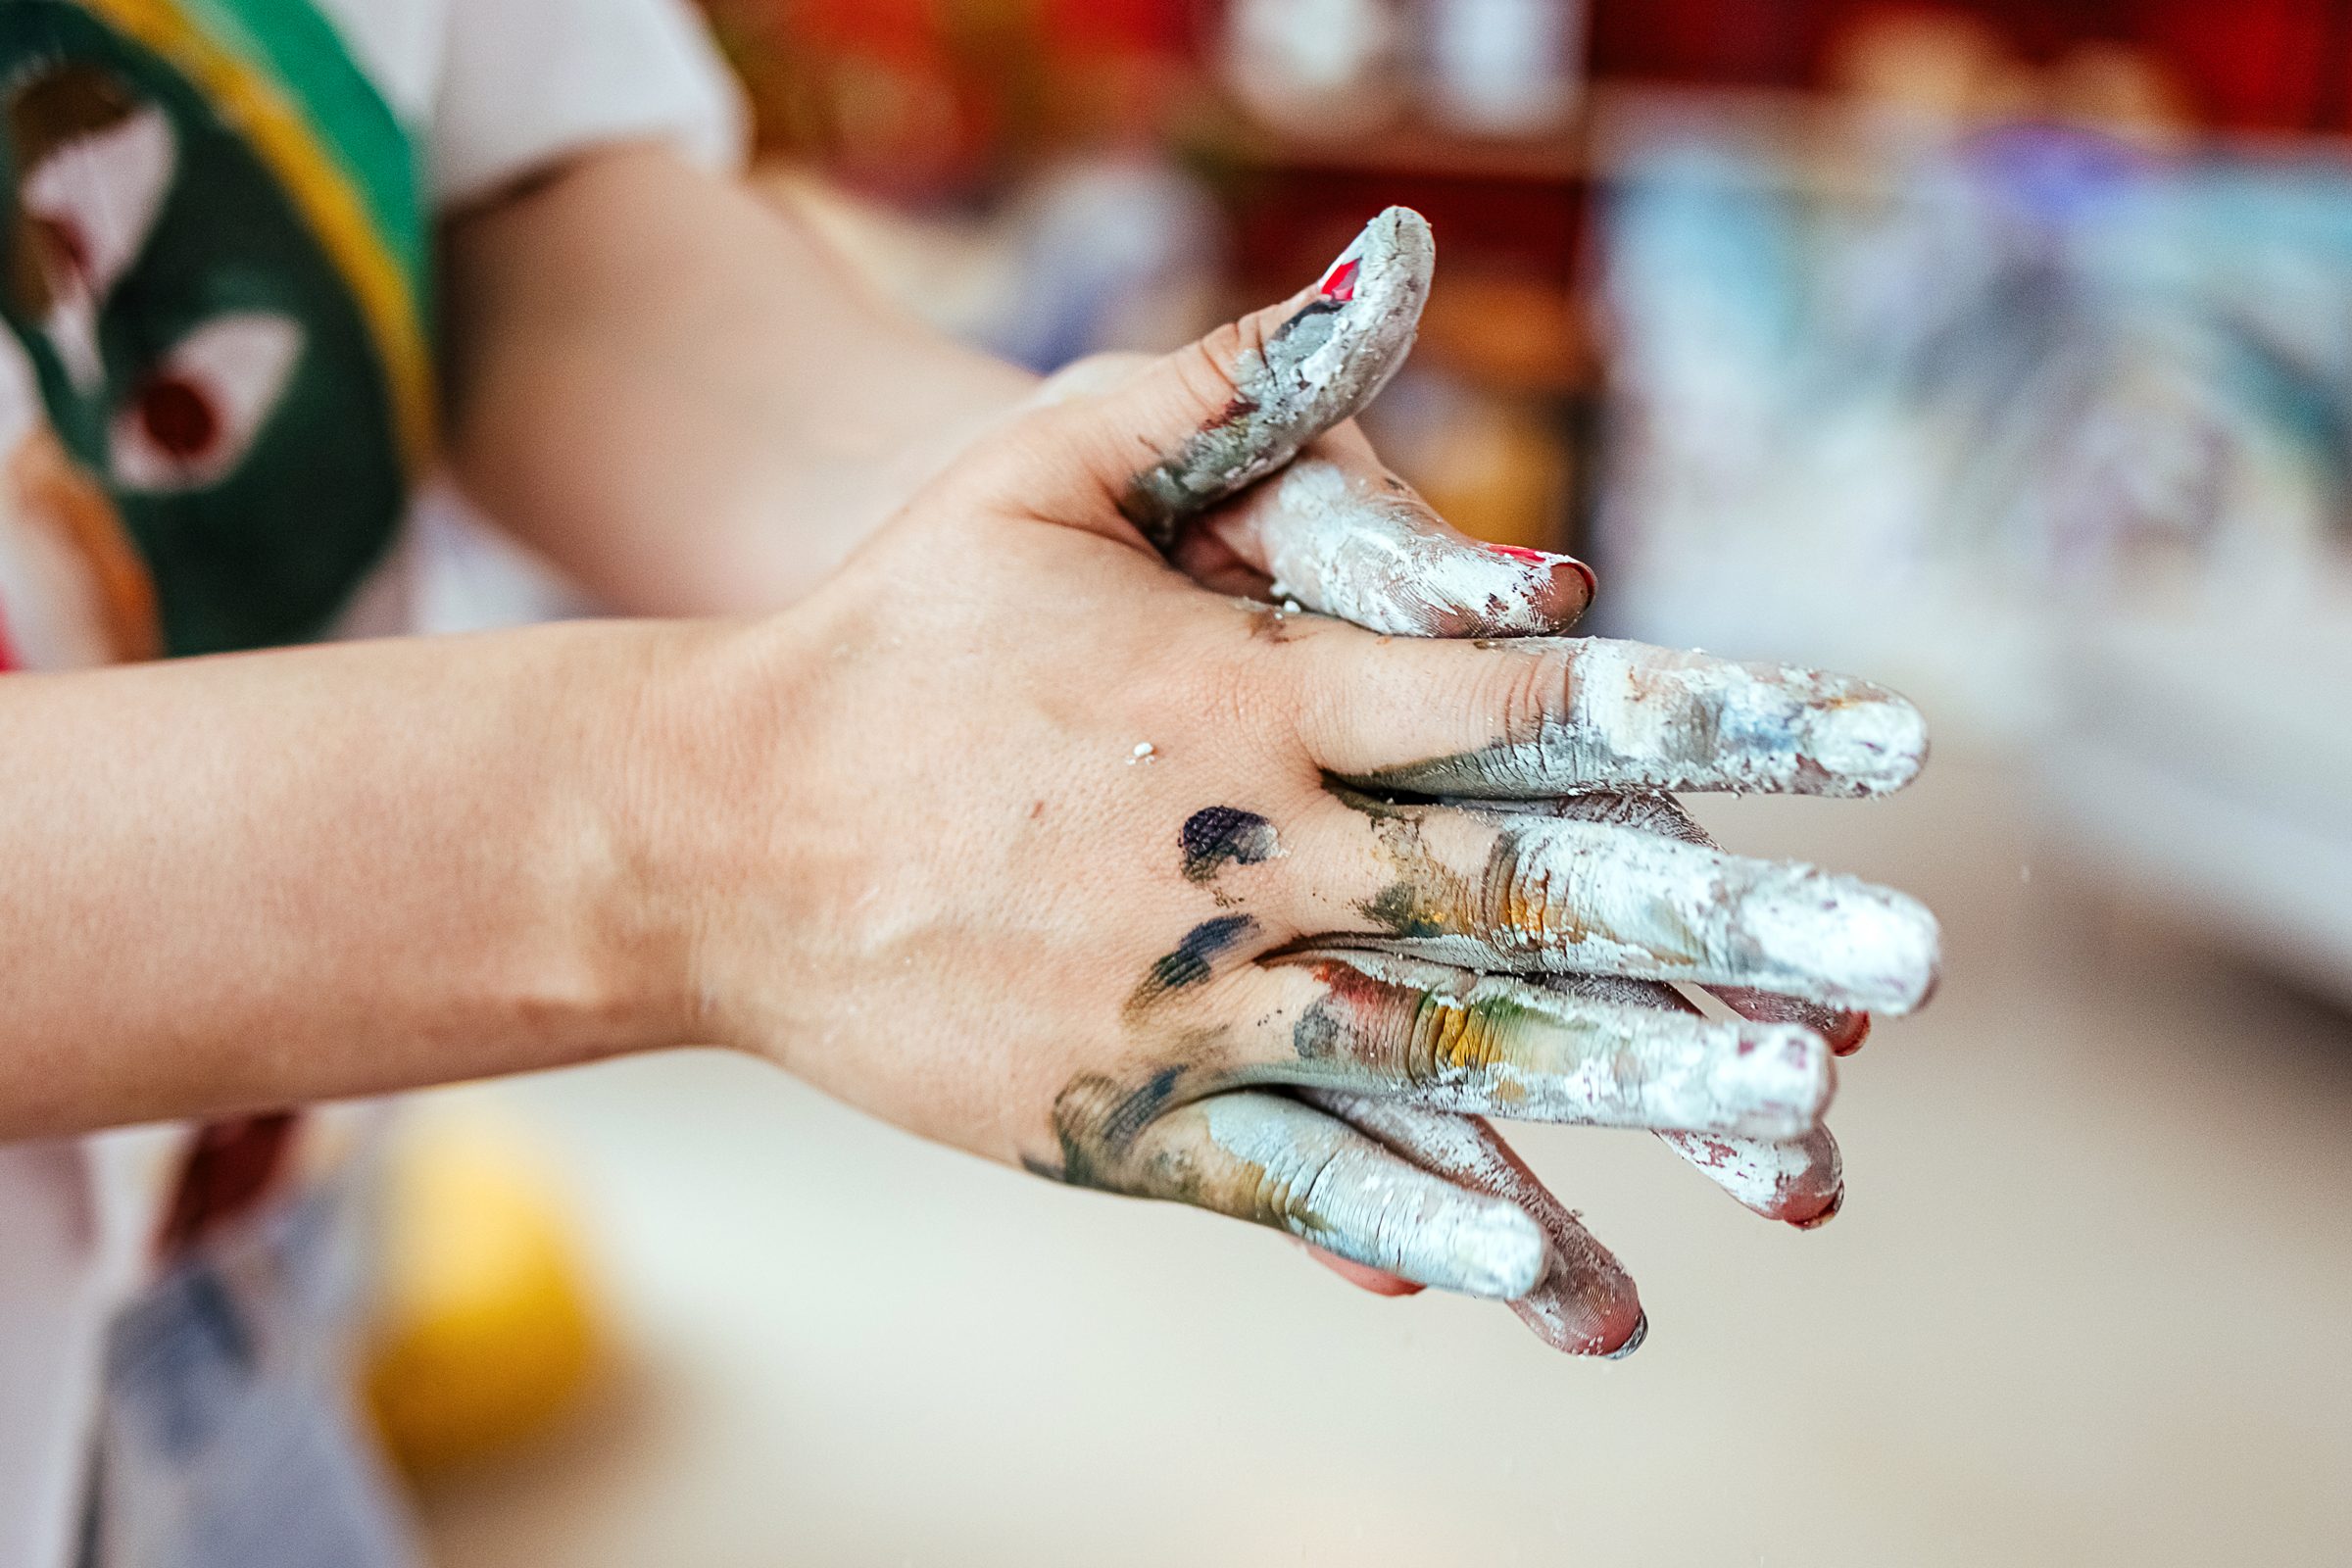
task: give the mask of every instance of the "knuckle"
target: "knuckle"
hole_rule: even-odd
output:
[[[1545,649],[1536,653],[1521,649],[1504,649],[1472,678],[1479,684],[1478,700],[1481,710],[1494,714],[1506,741],[1529,741],[1564,721],[1570,710],[1575,677],[1573,657],[1565,650]]]
[[[1172,356],[1171,367],[1175,380],[1185,396],[1203,409],[1215,411],[1226,409],[1240,394],[1232,368],[1244,356],[1245,348],[1235,328],[1226,327],[1189,345]]]
[[[1258,1179],[1255,1195],[1256,1212],[1262,1220],[1295,1232],[1313,1224],[1322,1217],[1316,1196],[1329,1179],[1339,1156],[1337,1151],[1309,1152],[1265,1168]]]

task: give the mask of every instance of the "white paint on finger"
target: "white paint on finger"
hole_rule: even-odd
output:
[[[1494,637],[1558,632],[1556,574],[1569,558],[1532,553],[1523,558],[1492,551],[1443,527],[1418,498],[1387,490],[1370,476],[1354,474],[1329,459],[1299,459],[1248,506],[1266,568],[1279,585],[1305,607],[1377,632],[1407,636],[1456,635],[1470,631]]]
[[[1338,260],[1307,303],[1260,343],[1246,345],[1228,369],[1235,395],[1231,405],[1188,438],[1177,452],[1138,474],[1121,509],[1156,548],[1169,552],[1183,520],[1234,495],[1289,463],[1311,439],[1366,407],[1400,367],[1410,350],[1434,269],[1434,244],[1427,221],[1406,208],[1391,208],[1374,218]]]
[[[1416,838],[1402,856],[1406,887],[1423,889],[1419,903],[1397,905],[1396,945],[1434,960],[1473,967],[1504,966],[1740,987],[1806,998],[1833,1007],[1901,1013],[1915,1009],[1933,989],[1939,967],[1940,927],[1924,905],[1899,892],[1797,862],[1759,860],[1612,825],[1501,813],[1499,837],[1482,868],[1457,867],[1450,877],[1413,860],[1429,853]]]
[[[1546,1265],[1545,1237],[1533,1219],[1508,1202],[1457,1188],[1390,1154],[1340,1123],[1292,1102],[1252,1093],[1211,1097],[1202,1107],[1210,1140],[1225,1153],[1261,1171],[1265,1206],[1293,1233],[1337,1254],[1422,1284],[1472,1296],[1509,1299],[1534,1290]]]
[[[1638,1295],[1618,1261],[1563,1203],[1509,1152],[1493,1130],[1475,1118],[1435,1110],[1398,1101],[1307,1090],[1308,1102],[1375,1138],[1414,1163],[1452,1182],[1513,1203],[1543,1227],[1549,1247],[1545,1269],[1535,1288],[1509,1304],[1534,1333],[1556,1348],[1572,1354],[1621,1355],[1638,1344],[1642,1320]]]
[[[1560,675],[1559,693],[1546,697],[1528,732],[1472,752],[1382,770],[1365,780],[1376,785],[1465,797],[1526,798],[1599,790],[1729,790],[1855,797],[1886,795],[1912,781],[1924,763],[1929,744],[1925,722],[1915,706],[1891,691],[1855,678],[1790,666],[1745,664],[1640,644],[1586,638],[1572,642],[1527,641],[1505,646],[1502,657],[1549,659]]]
[[[1842,1188],[1836,1146],[1827,1139],[1777,1141],[1683,1133],[1659,1133],[1661,1139],[1745,1207],[1768,1218],[1787,1219],[1790,1205],[1800,1195],[1816,1195],[1816,1200],[1834,1200]]]
[[[1328,1044],[1329,1060],[1380,1091],[1407,1088],[1419,1102],[1450,1110],[1578,1124],[1743,1134],[1767,1138],[1798,1137],[1816,1126],[1835,1089],[1833,1061],[1822,1038],[1799,1026],[1712,1019],[1555,992],[1515,980],[1380,952],[1301,955],[1313,967],[1340,1021]],[[1347,977],[1348,969],[1376,983],[1370,989]]]

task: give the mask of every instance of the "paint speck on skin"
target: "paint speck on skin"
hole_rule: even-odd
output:
[[[1204,808],[1188,818],[1179,831],[1180,870],[1189,882],[1207,883],[1229,864],[1255,865],[1281,854],[1279,838],[1271,822],[1255,813],[1228,806]]]

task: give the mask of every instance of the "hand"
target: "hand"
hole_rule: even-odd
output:
[[[1162,548],[1197,580],[1263,598],[1288,599],[1374,629],[1418,635],[1493,638],[1565,632],[1587,606],[1594,580],[1571,558],[1482,545],[1450,529],[1380,463],[1350,421],[1315,436],[1283,473],[1216,506],[1232,485],[1195,467],[1174,484]],[[1370,1105],[1335,1098],[1322,1102],[1429,1169],[1517,1201],[1550,1233],[1556,1262],[1544,1287],[1513,1304],[1539,1335],[1566,1351],[1605,1348],[1617,1339],[1603,1327],[1642,1322],[1631,1281],[1491,1130],[1477,1119],[1433,1112],[1372,1120]],[[1180,460],[1204,451],[1246,470],[1263,466],[1318,420],[1361,408],[1403,360],[1429,280],[1435,254],[1418,216],[1399,210],[1382,216],[1319,286],[1284,309],[1307,312],[1341,292],[1354,305],[1321,340],[1328,396],[1289,399],[1294,418],[1256,421],[1243,463],[1232,464],[1233,437],[1189,443]],[[1660,1137],[1754,1212],[1808,1229],[1827,1222],[1843,1202],[1842,1162],[1826,1127],[1783,1141],[1663,1132]],[[1869,1017],[1752,988],[1711,987],[1730,1007],[1750,1019],[1800,1023],[1822,1034],[1838,1055],[1859,1049]],[[1705,835],[1667,796],[1566,797],[1549,808],[1560,815],[1615,822],[1712,847]],[[1042,390],[1045,402],[1114,387],[1151,362],[1144,356],[1100,356],[1062,370]],[[1553,984],[1569,989],[1608,988],[1621,1000],[1690,1011],[1670,987],[1654,983],[1563,977]],[[1343,1276],[1381,1295],[1410,1294],[1419,1287],[1316,1251]],[[1269,353],[1257,367],[1237,366],[1237,379],[1277,379],[1282,356]]]
[[[926,1135],[1079,1182],[1191,1202],[1288,1229],[1356,1261],[1474,1294],[1524,1298],[1552,1267],[1555,1244],[1519,1204],[1440,1178],[1279,1086],[1354,1097],[1394,1111],[1440,1109],[1790,1139],[1810,1132],[1830,1090],[1827,1045],[1798,1024],[1721,1023],[1451,966],[1773,986],[1829,1004],[1912,1005],[1934,972],[1934,922],[1902,897],[1803,869],[1742,861],[1622,827],[1436,805],[1393,806],[1364,790],[1473,794],[1502,804],[1603,789],[1741,788],[1854,795],[1899,786],[1916,768],[1924,736],[1908,704],[1863,683],[1602,643],[1414,644],[1206,595],[1166,570],[1142,548],[1160,461],[1228,421],[1238,391],[1226,368],[1280,350],[1279,315],[1233,327],[1116,389],[1034,414],[972,449],[795,616],[722,636],[668,676],[654,756],[681,777],[648,798],[701,802],[700,811],[651,811],[662,885],[683,889],[695,1034],[768,1054],[829,1090]]]

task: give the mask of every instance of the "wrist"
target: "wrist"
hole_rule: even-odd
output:
[[[751,1034],[732,1004],[740,986],[730,967],[730,933],[740,929],[745,900],[771,904],[792,897],[791,877],[777,874],[793,841],[790,789],[778,770],[800,748],[783,744],[783,733],[805,710],[809,671],[801,613],[748,620],[631,623],[625,670],[596,696],[596,719],[582,731],[595,795],[578,869],[594,972],[627,1049],[744,1045]],[[764,976],[791,964],[791,954],[762,951],[757,959]],[[760,922],[768,930],[792,927],[788,918]]]

